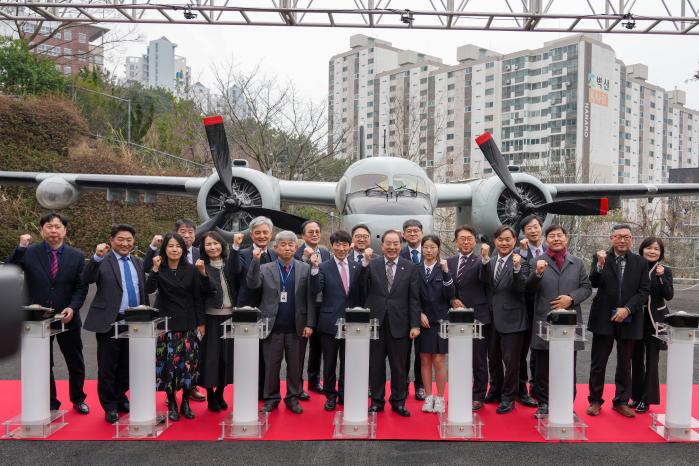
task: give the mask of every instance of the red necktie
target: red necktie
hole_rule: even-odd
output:
[[[58,267],[58,255],[57,257],[58,251],[56,250],[51,250],[50,267],[50,276],[52,280],[56,280],[55,279],[57,275]]]

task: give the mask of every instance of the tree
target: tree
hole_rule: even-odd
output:
[[[53,62],[30,53],[25,43],[21,41],[4,38],[0,38],[0,91],[9,94],[23,95],[28,94],[41,94],[63,92],[66,82],[64,75],[58,70]]]

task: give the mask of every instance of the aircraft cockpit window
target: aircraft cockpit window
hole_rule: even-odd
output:
[[[361,174],[363,175],[358,175],[351,179],[350,186],[350,193],[360,192],[361,191],[374,190],[385,192],[388,190],[388,179],[386,175],[378,174]]]
[[[413,175],[404,175],[400,174],[398,175],[394,175],[393,180],[393,187],[396,192],[402,195],[415,196],[419,193],[429,195],[427,184],[423,178]]]

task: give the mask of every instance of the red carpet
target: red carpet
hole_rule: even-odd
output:
[[[600,415],[596,417],[585,415],[587,390],[587,385],[578,385],[575,411],[588,426],[587,433],[589,442],[665,442],[662,438],[649,429],[650,417],[647,413],[628,420],[610,409],[612,404],[607,400]],[[324,396],[312,393],[311,401],[301,403],[305,411],[301,416],[287,412],[283,405],[269,417],[270,428],[264,440],[327,440],[332,439],[334,413],[323,411]],[[58,381],[58,394],[63,403],[62,408],[67,410],[66,419],[68,425],[51,436],[49,440],[111,440],[116,429],[103,420],[104,414],[99,404],[96,392],[96,381],[86,381],[87,402],[91,408],[91,414],[84,416],[72,411],[69,401],[67,381]],[[420,412],[422,403],[415,401],[411,393],[407,406],[412,414],[410,418],[403,418],[391,412],[388,404],[385,412],[378,415],[377,426],[377,439],[390,440],[439,440],[437,415]],[[533,416],[535,409],[524,407],[518,404],[512,413],[498,416],[495,412],[496,405],[487,405],[480,411],[485,441],[536,442],[545,441],[534,428],[536,421]],[[192,402],[197,419],[175,422],[160,436],[159,440],[217,440],[221,430],[219,422],[231,413],[230,409],[224,413],[212,413],[207,410],[206,403]],[[0,381],[0,390],[3,394],[3,403],[0,407],[0,422],[20,414],[20,381]],[[693,395],[693,416],[699,419],[699,385],[695,385]],[[605,389],[605,399],[612,400],[614,387],[608,384]],[[664,406],[652,406],[651,412],[664,413]],[[163,398],[165,394],[159,393],[158,409],[164,409]],[[661,401],[664,401],[664,386],[661,386]],[[227,391],[226,400],[230,399]]]

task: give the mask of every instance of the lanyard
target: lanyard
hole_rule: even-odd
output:
[[[277,262],[280,274],[280,279],[281,283],[282,291],[286,291],[286,285],[290,276],[294,271],[295,264],[292,261],[292,264],[286,276],[284,274],[284,270],[280,262]]]

